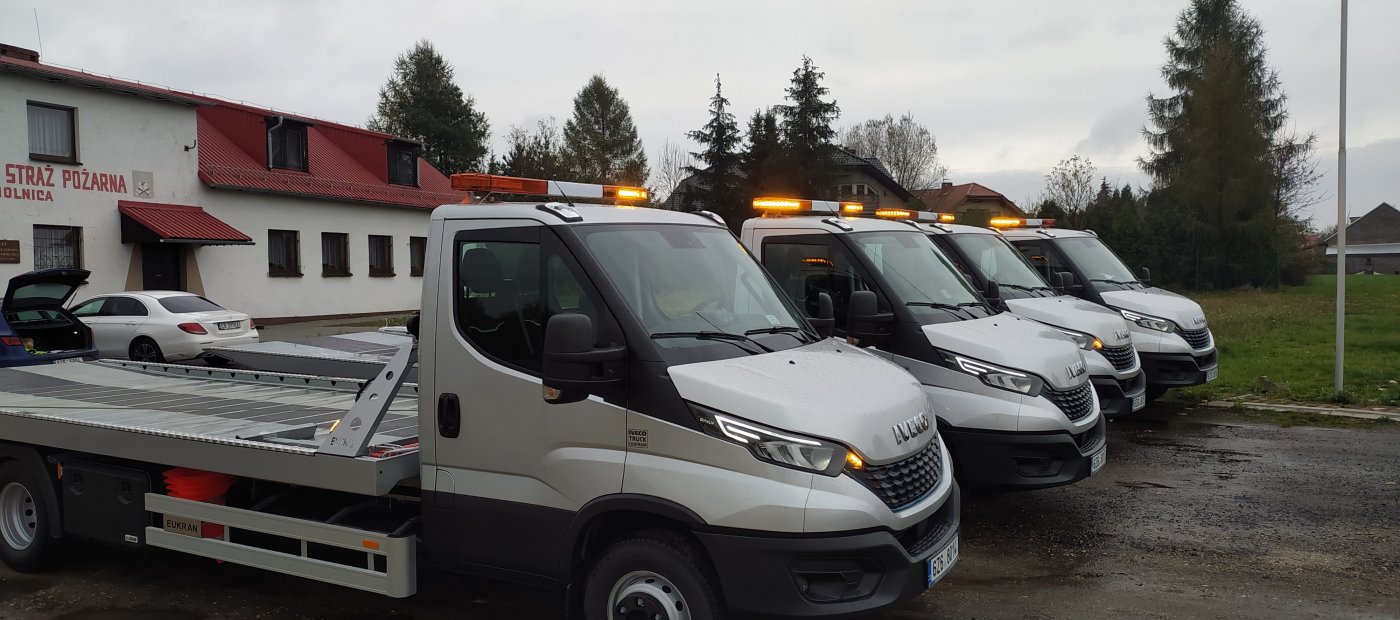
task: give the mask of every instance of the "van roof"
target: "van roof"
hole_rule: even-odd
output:
[[[721,227],[716,221],[697,213],[673,211],[660,209],[590,204],[576,204],[570,207],[582,217],[582,221],[570,222],[539,208],[547,202],[514,202],[451,204],[437,207],[432,214],[432,220],[467,219],[532,219],[548,225],[559,225],[607,223],[641,223],[682,224]],[[550,205],[561,205],[562,203],[550,201]]]
[[[1091,231],[1054,228],[1009,228],[1001,231],[1004,237],[1011,239],[1046,238],[1063,238],[1096,237],[1097,235]],[[1036,231],[1046,231],[1046,235]]]
[[[806,216],[756,217],[745,221],[744,228],[765,229],[809,229],[838,234],[853,232],[878,231],[914,231],[919,230],[902,221],[862,217],[841,217],[829,215],[825,217]],[[836,218],[851,227],[849,231],[840,229],[823,221]]]
[[[980,234],[995,235],[999,233],[993,229],[961,224],[921,224],[920,229],[930,233],[939,235],[954,234]]]

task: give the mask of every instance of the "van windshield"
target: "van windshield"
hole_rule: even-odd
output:
[[[1091,286],[1100,291],[1121,290],[1139,283],[1137,279],[1118,257],[1096,237],[1072,237],[1057,239],[1056,246],[1077,269],[1088,279]]]
[[[684,225],[601,225],[575,227],[589,253],[594,257],[626,305],[672,363],[700,361],[795,347],[816,339],[788,301],[781,296],[760,266],[726,229]]]
[[[1023,256],[998,235],[975,233],[961,233],[947,236],[949,241],[967,261],[969,267],[986,280],[994,280],[1001,286],[1032,295],[1042,292],[1053,292],[1035,271],[1026,262]]]
[[[869,267],[882,274],[897,302],[908,306],[912,314],[923,323],[945,320],[946,313],[953,312],[963,318],[976,318],[988,315],[988,311],[972,287],[924,233],[911,230],[853,233],[850,238],[862,252]]]

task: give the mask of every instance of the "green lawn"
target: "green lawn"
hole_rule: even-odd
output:
[[[1305,286],[1287,288],[1281,292],[1243,291],[1188,294],[1203,306],[1220,352],[1220,376],[1213,384],[1172,392],[1180,399],[1218,399],[1251,394],[1256,401],[1335,402],[1333,389],[1336,276],[1312,276]],[[1400,406],[1400,276],[1348,276],[1344,395],[1342,402],[1364,405]]]

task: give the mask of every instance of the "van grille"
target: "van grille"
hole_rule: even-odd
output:
[[[859,469],[847,468],[846,472],[869,489],[891,509],[898,510],[923,498],[937,486],[940,478],[942,454],[936,437],[927,447],[916,454],[903,460],[880,466],[868,465]]]
[[[1072,421],[1076,421],[1085,417],[1093,412],[1093,389],[1091,384],[1087,381],[1078,387],[1067,391],[1059,391],[1046,388],[1042,393],[1050,400]]]
[[[1209,345],[1211,340],[1209,328],[1197,330],[1182,330],[1178,331],[1179,335],[1195,350],[1206,349]]]
[[[1101,423],[1081,433],[1072,435],[1075,442],[1081,453],[1087,453],[1096,450],[1102,442],[1104,435],[1103,425]]]
[[[1129,345],[1121,347],[1106,347],[1098,351],[1117,369],[1121,371],[1133,368],[1136,364],[1136,358],[1133,347]]]

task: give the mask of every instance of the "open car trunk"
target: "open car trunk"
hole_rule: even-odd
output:
[[[93,345],[91,330],[63,307],[80,285],[84,284],[90,272],[83,269],[59,268],[28,272],[11,278],[0,302],[0,308],[11,332],[23,340],[25,349],[35,356],[91,349]]]
[[[91,348],[88,328],[79,321],[61,310],[31,310],[13,311],[5,310],[6,319],[15,335],[25,340],[26,347],[31,353],[39,355],[86,349]]]

